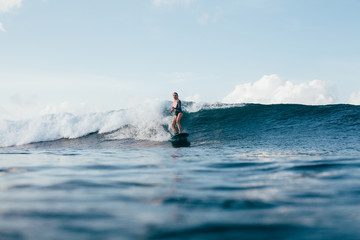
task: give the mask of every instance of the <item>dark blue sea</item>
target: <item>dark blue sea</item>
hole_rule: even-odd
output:
[[[0,240],[45,239],[63,240],[96,239],[290,239],[298,240],[321,239],[360,239],[360,106],[342,105],[311,106],[286,104],[274,105],[246,104],[233,105],[184,103],[185,112],[182,124],[185,132],[191,134],[186,142],[170,142],[171,117],[167,102],[158,104],[148,111],[131,109],[81,115],[67,113],[47,115],[20,121],[2,120],[0,128],[0,225]]]

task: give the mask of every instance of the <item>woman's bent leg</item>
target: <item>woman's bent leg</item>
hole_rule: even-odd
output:
[[[176,126],[175,126],[177,118],[175,115],[173,118],[172,125],[172,127],[176,135],[177,131]]]
[[[182,133],[182,130],[180,122],[183,116],[183,113],[179,113],[176,119],[176,123],[179,130],[179,133]]]

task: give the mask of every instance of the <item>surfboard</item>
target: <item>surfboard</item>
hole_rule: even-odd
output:
[[[180,141],[187,140],[187,137],[190,135],[187,133],[179,133],[181,134],[176,134],[171,137],[171,140],[174,141]]]

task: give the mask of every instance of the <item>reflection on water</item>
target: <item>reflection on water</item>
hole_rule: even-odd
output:
[[[60,149],[32,150],[30,154],[1,154],[0,211],[0,239],[220,239],[356,239],[360,232],[358,225],[359,215],[360,183],[358,179],[360,172],[360,159],[353,157],[310,155],[287,152],[266,153],[248,152],[239,148],[214,147],[168,148],[160,148],[91,150],[68,150]]]

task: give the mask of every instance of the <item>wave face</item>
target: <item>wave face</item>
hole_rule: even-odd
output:
[[[208,109],[189,114],[186,118],[185,124],[189,132],[193,133],[195,139],[206,142],[212,142],[247,145],[252,146],[256,145],[284,147],[293,146],[302,146],[307,148],[320,147],[327,148],[328,145],[342,146],[346,144],[351,144],[359,146],[360,114],[360,107],[351,105],[334,105],[314,106],[285,104],[273,105],[247,104],[243,106],[237,106],[226,108]]]
[[[188,102],[184,104],[185,114],[182,123],[184,131],[191,133],[190,140],[194,145],[211,144],[226,144],[230,146],[250,146],[287,148],[296,147],[326,149],[337,147],[343,150],[348,148],[359,149],[360,113],[360,106],[348,105],[330,105],[316,106],[285,104],[270,105],[252,104],[200,104]],[[102,113],[94,113],[85,115],[63,114],[55,114],[42,116],[38,118],[24,121],[8,121],[2,120],[0,130],[0,146],[4,147],[39,142],[53,141],[60,139],[84,139],[91,134],[101,141],[131,139],[135,141],[142,140],[161,142],[167,142],[170,136],[172,116],[169,112],[170,102],[162,102],[125,110],[120,110]]]

